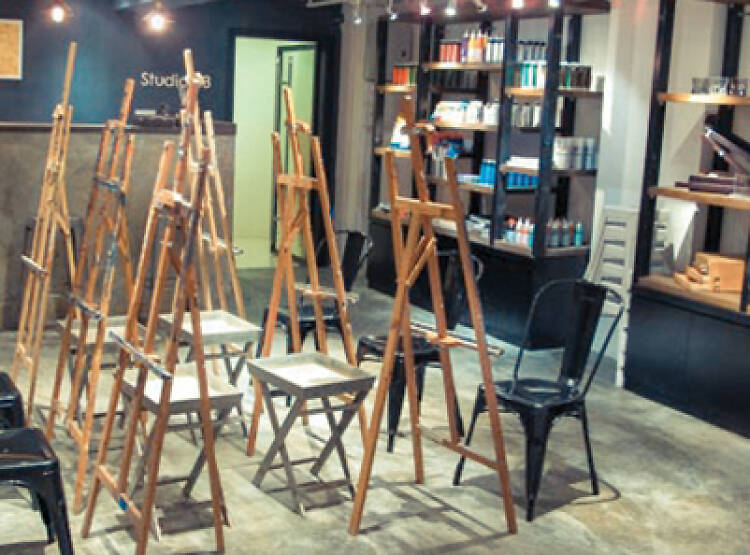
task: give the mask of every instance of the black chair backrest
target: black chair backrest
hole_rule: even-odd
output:
[[[446,259],[445,268],[442,274],[443,282],[443,287],[444,305],[448,329],[454,329],[456,326],[466,306],[466,292],[458,250],[439,251],[439,257]],[[480,279],[483,272],[483,265],[477,258],[472,256],[476,281]]]
[[[347,237],[345,242],[341,265],[344,284],[346,291],[350,291],[355,281],[362,264],[364,262],[363,253],[366,255],[365,249],[368,237],[362,233],[357,231],[347,232]]]
[[[337,236],[345,235],[344,247],[343,254],[341,258],[341,267],[345,290],[350,292],[359,272],[370,253],[373,245],[372,239],[368,236],[359,231],[353,230],[335,230]],[[330,259],[326,248],[327,243],[324,237],[318,244],[316,251],[316,258],[319,268],[330,266]]]
[[[563,353],[558,382],[570,386],[578,387],[584,380],[588,361],[599,324],[603,306],[607,297],[614,298],[620,303],[620,310],[612,322],[593,366],[582,390],[585,394],[597,370],[606,349],[623,312],[622,300],[611,288],[580,279],[555,280],[546,284],[535,295],[526,324],[525,336],[514,369],[514,380],[518,379],[518,373],[524,351],[528,345],[537,318],[548,312],[551,305],[557,308],[556,321],[565,326],[563,333]]]

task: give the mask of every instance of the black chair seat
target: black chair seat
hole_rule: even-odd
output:
[[[302,304],[298,309],[298,314],[299,320],[303,323],[311,322],[314,326],[314,320],[315,316],[314,311],[314,306],[311,304]],[[335,306],[327,304],[322,307],[324,321],[329,322],[335,322],[338,318],[338,312]],[[280,308],[277,313],[277,319],[279,323],[285,326],[290,326],[290,316],[288,310]]]
[[[24,422],[23,403],[21,394],[13,382],[8,374],[4,372],[0,374],[0,428],[16,428],[24,426]]]
[[[527,379],[520,379],[515,382],[510,380],[495,382],[495,395],[507,405],[520,405],[538,408],[563,408],[580,401],[580,392],[576,384],[566,385],[556,381],[531,378]],[[483,396],[484,390],[483,383],[479,387]]]
[[[16,429],[0,430],[0,482],[27,488],[38,502],[47,531],[49,543],[53,542],[57,538],[60,553],[65,555],[73,553],[63,487],[61,481],[58,457],[40,430],[31,428],[18,428]]]
[[[433,344],[429,342],[423,336],[413,336],[412,341],[416,365],[434,361],[439,362],[439,349]],[[381,359],[385,351],[387,336],[382,336],[364,336],[359,339],[358,346],[363,352],[363,356],[371,355]],[[397,357],[404,357],[402,341],[399,346],[396,352]]]

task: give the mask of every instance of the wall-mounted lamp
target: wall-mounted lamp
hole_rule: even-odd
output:
[[[70,8],[64,1],[60,0],[55,0],[52,4],[49,10],[49,14],[50,18],[53,22],[58,24],[62,23],[70,16],[71,12]]]
[[[160,0],[156,0],[153,6],[146,14],[143,19],[150,31],[158,33],[163,32],[167,27],[171,21],[168,13]]]

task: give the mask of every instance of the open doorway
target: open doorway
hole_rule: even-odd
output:
[[[282,163],[287,170],[290,159],[286,138],[286,115],[281,92],[284,85],[292,87],[298,119],[314,122],[317,53],[316,42],[245,37],[237,36],[235,42],[233,120],[237,127],[236,145],[233,240],[235,245],[243,249],[244,254],[236,259],[240,268],[260,268],[274,266],[272,255],[277,241],[275,189],[272,180],[272,150],[270,137],[273,130],[280,132],[282,143]],[[309,144],[302,144],[304,161],[309,164]]]

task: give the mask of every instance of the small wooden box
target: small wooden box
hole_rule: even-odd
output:
[[[695,257],[694,265],[688,268],[686,274],[675,274],[675,281],[685,289],[702,290],[723,293],[741,293],[745,274],[745,263],[742,259],[724,256],[718,254],[698,252]]]

